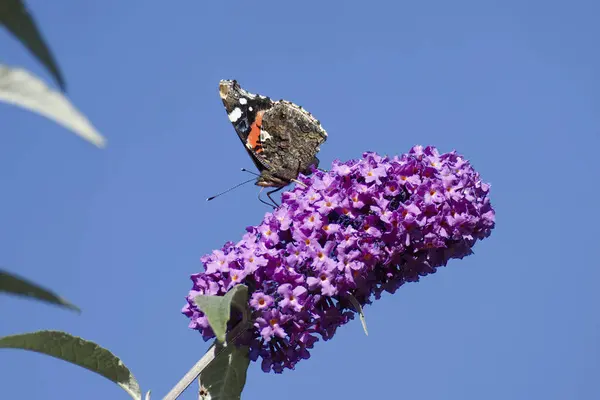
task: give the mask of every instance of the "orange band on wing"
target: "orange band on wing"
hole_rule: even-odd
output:
[[[251,126],[250,132],[246,141],[249,146],[254,149],[258,152],[262,151],[262,148],[258,149],[256,147],[260,147],[260,136],[262,121],[264,110],[257,112],[256,117],[254,122]]]

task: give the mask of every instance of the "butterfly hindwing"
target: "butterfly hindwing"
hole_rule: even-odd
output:
[[[318,161],[315,157],[319,150],[319,146],[326,140],[327,135],[317,120],[312,117],[309,113],[293,103],[282,101],[277,101],[274,106],[265,112],[262,121],[263,138],[262,146],[266,159],[271,161],[274,169],[272,172],[290,180],[296,178],[299,173],[310,174],[310,165],[318,166]]]

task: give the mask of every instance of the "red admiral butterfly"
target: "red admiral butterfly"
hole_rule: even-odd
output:
[[[310,174],[312,166],[318,167],[320,161],[316,157],[320,145],[327,139],[327,133],[321,126],[319,121],[301,107],[285,100],[273,101],[268,97],[247,92],[234,80],[221,80],[219,87],[220,95],[230,120],[247,151],[260,173],[255,184],[262,187],[274,187],[277,188],[267,193],[268,198],[276,204],[270,195],[297,180],[299,173]]]

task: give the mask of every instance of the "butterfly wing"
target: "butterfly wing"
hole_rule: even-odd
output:
[[[220,95],[223,101],[229,118],[248,153],[261,174],[257,184],[261,186],[272,186],[279,187],[287,185],[301,173],[309,174],[311,165],[318,166],[319,161],[316,157],[320,145],[327,139],[327,133],[321,126],[319,121],[304,109],[290,102],[282,100],[275,102],[267,97],[250,93],[241,88],[235,80],[222,80],[220,84]]]

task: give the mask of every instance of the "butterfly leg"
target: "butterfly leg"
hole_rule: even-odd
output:
[[[271,194],[275,193],[283,189],[285,187],[280,187],[266,193],[268,198],[277,206],[274,208],[279,207],[279,205],[271,196]]]
[[[276,208],[276,204],[270,196],[270,193],[273,193],[269,191],[267,195],[269,198],[273,203],[269,203],[263,200],[260,195],[264,189],[264,187],[263,186],[259,192],[258,197],[258,198],[260,202],[274,208]]]

